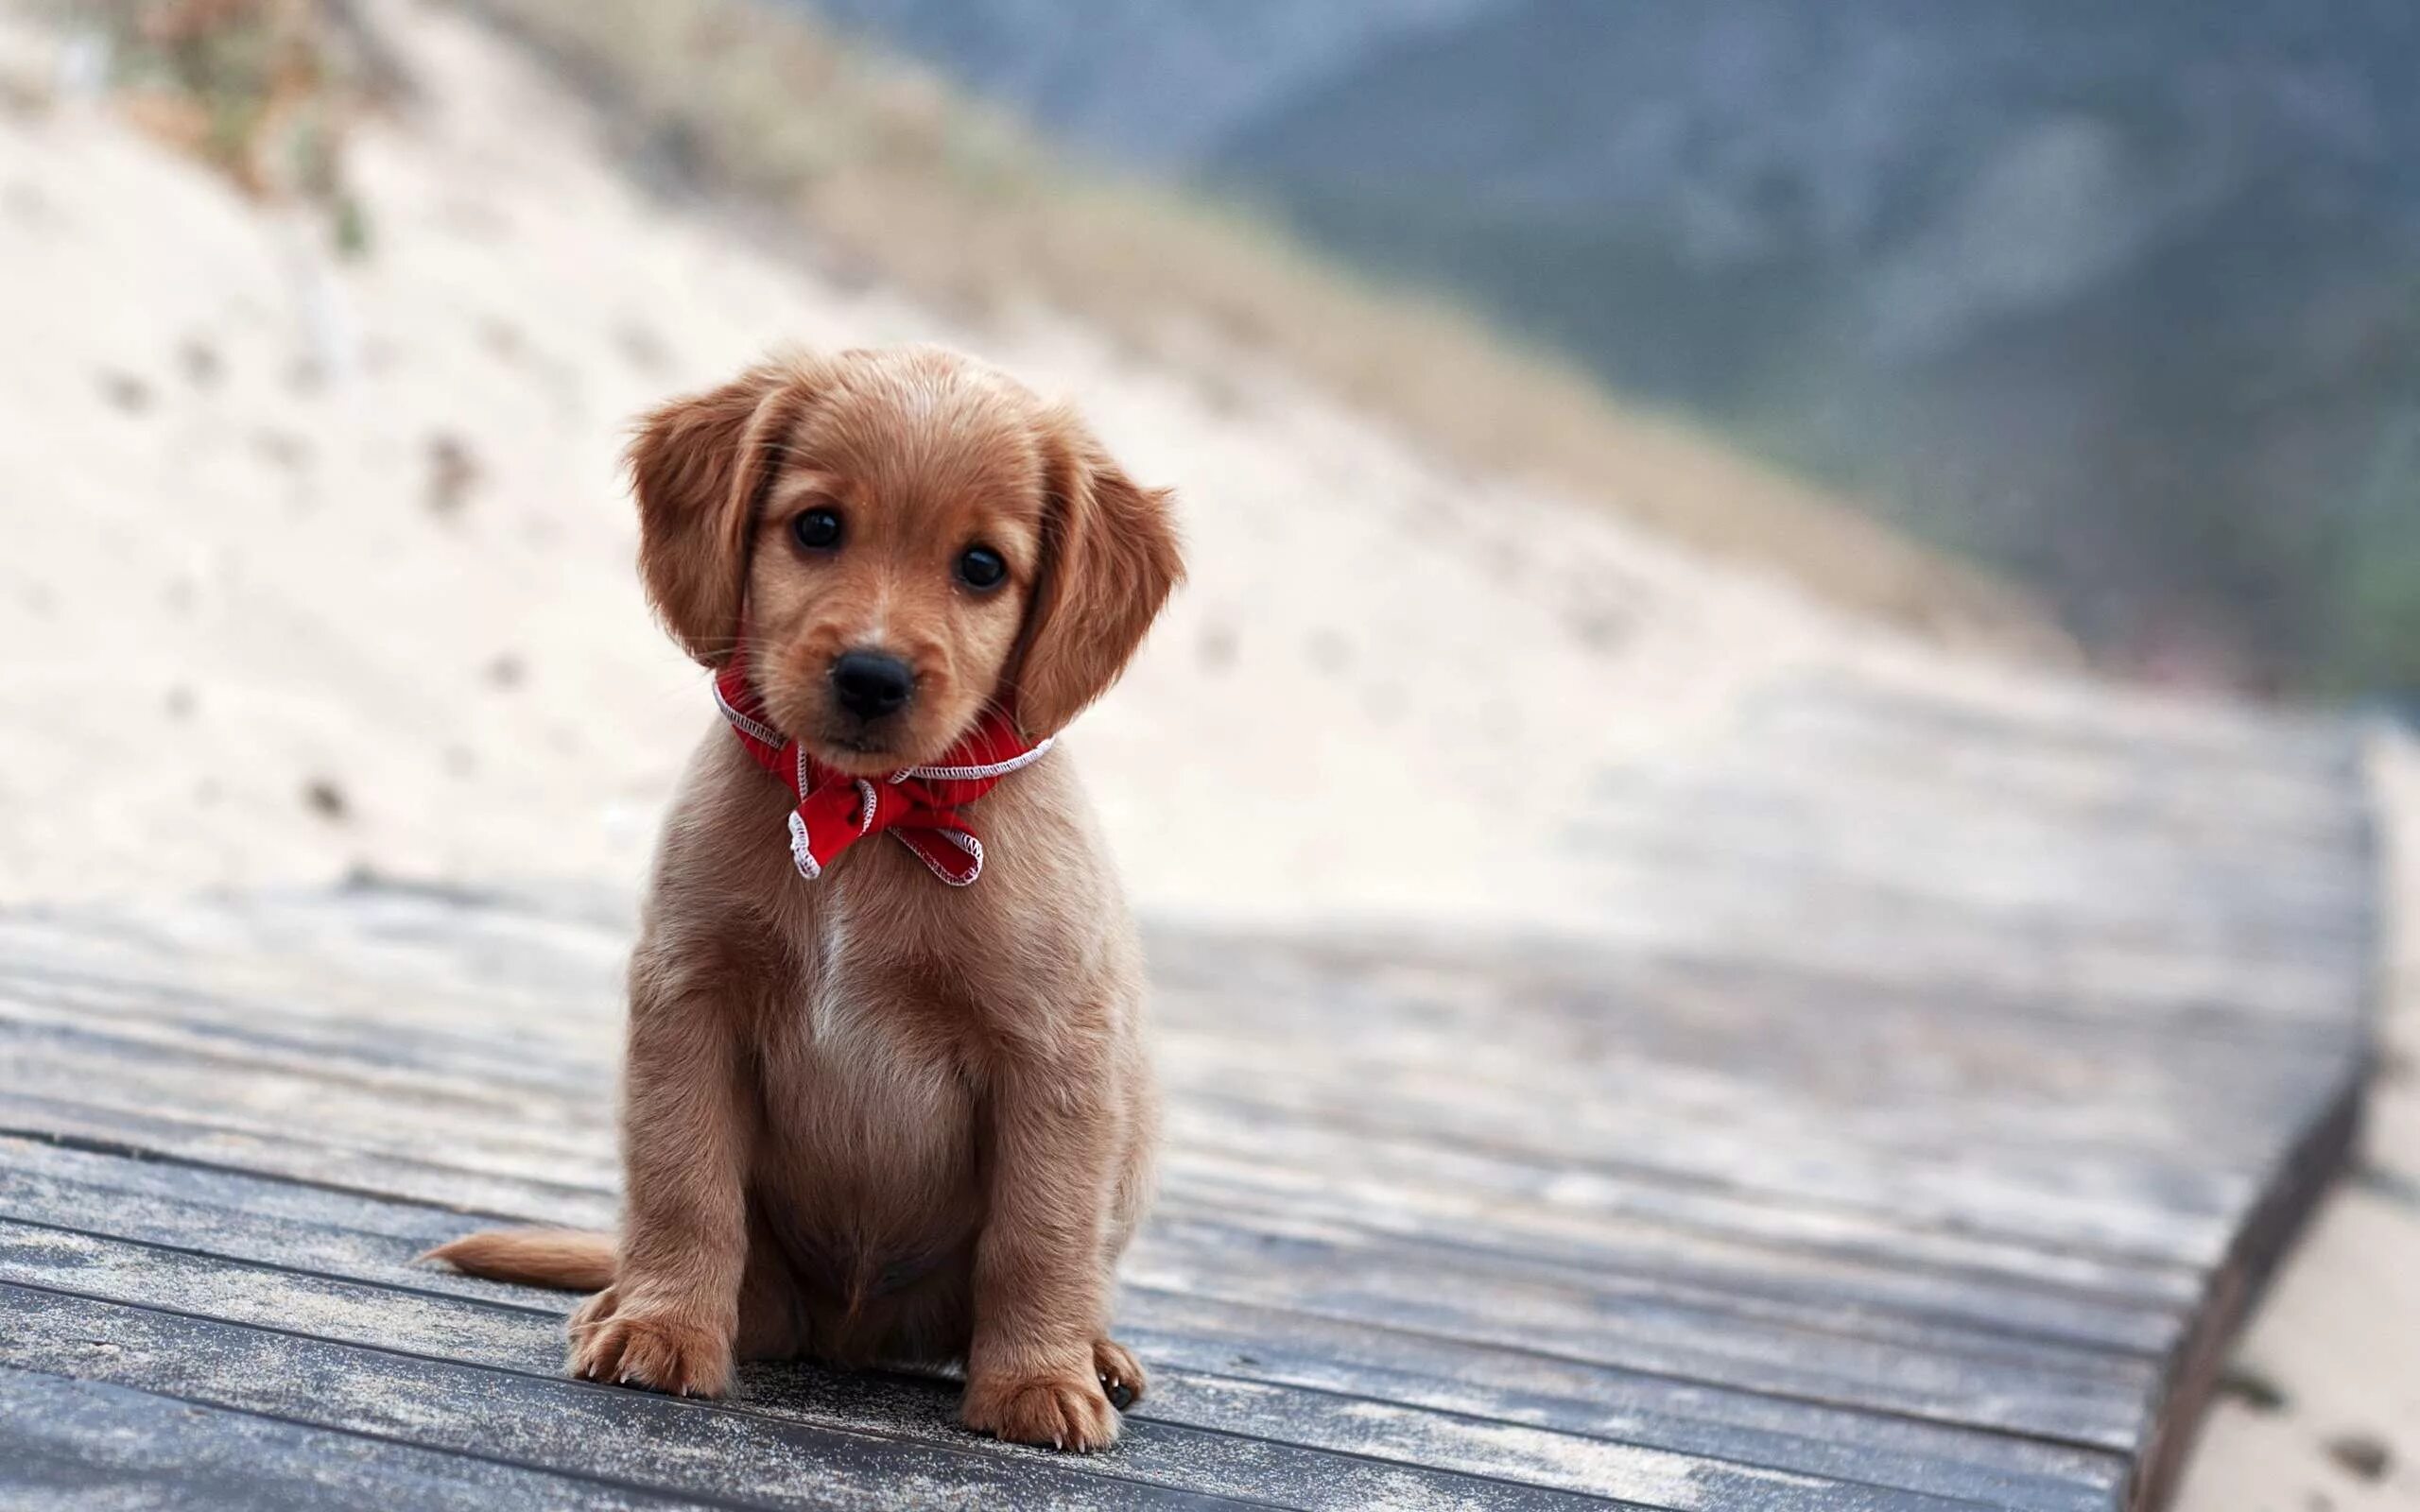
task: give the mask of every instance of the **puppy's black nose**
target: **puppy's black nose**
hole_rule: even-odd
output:
[[[901,659],[879,651],[849,650],[836,659],[829,673],[838,703],[848,712],[868,720],[893,713],[909,700],[916,683],[913,670]]]

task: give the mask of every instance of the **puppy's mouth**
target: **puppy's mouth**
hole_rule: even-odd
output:
[[[890,732],[861,729],[835,728],[820,722],[803,730],[799,738],[810,756],[826,766],[855,777],[882,777],[913,764]]]
[[[809,741],[817,755],[837,765],[846,765],[853,761],[898,763],[899,750],[893,744],[871,731],[860,730],[849,732],[823,732]]]

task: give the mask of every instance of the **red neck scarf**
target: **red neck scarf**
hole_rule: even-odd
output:
[[[1006,714],[994,709],[933,765],[900,769],[879,782],[855,777],[816,761],[800,742],[785,738],[769,721],[761,699],[747,679],[744,646],[716,677],[717,706],[756,764],[784,782],[798,799],[787,820],[792,856],[801,874],[811,881],[859,838],[888,830],[944,883],[959,887],[976,882],[982,869],[984,848],[959,809],[982,797],[1002,778],[1037,761],[1050,749],[1050,738],[1028,746]]]

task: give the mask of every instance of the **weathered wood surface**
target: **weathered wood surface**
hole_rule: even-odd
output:
[[[1149,1505],[1222,1501],[1312,1507],[2020,1508],[2063,1512],[2155,1503],[2201,1410],[2224,1340],[2346,1146],[2358,1105],[2376,922],[2370,826],[2351,733],[2207,715],[2122,713],[2098,698],[1962,706],[1839,680],[1783,689],[1713,747],[1616,776],[1571,829],[1608,920],[1593,943],[1154,936],[1162,1064],[1171,1091],[1163,1200],[1129,1263],[1119,1327],[1154,1370],[1119,1449],[1082,1462],[978,1441],[955,1427],[948,1383],[758,1366],[729,1403],[681,1402],[559,1379],[563,1297],[438,1273],[410,1257],[480,1217],[604,1225],[615,1204],[610,1098],[625,925],[618,909],[562,893],[488,898],[372,885],[319,896],[0,918],[0,1506]]]

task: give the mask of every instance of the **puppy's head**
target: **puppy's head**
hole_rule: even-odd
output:
[[[1167,493],[1133,485],[1067,408],[1045,405],[1019,384],[969,359],[934,348],[906,348],[767,364],[717,389],[673,402],[648,416],[630,454],[642,524],[641,571],[650,597],[672,633],[700,663],[722,666],[746,632],[752,677],[775,722],[830,765],[864,776],[933,761],[994,704],[1010,709],[1029,739],[1054,732],[1115,681],[1182,574]]]

